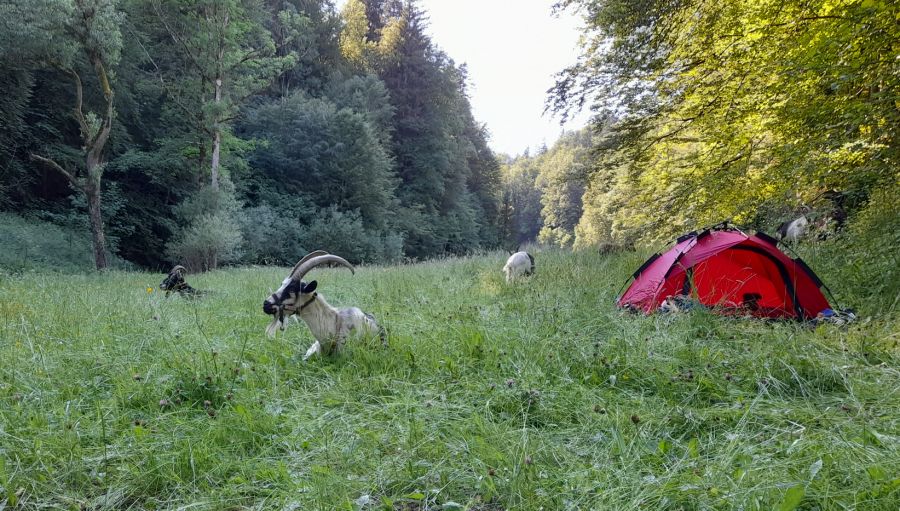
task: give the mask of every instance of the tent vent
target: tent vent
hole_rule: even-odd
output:
[[[684,241],[692,238],[697,236],[697,235],[696,231],[692,231],[690,232],[685,234],[677,238],[676,243],[680,243]]]

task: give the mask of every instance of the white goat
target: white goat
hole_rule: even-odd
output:
[[[296,264],[288,278],[283,281],[281,287],[263,302],[263,312],[276,316],[266,330],[268,336],[273,336],[278,328],[284,329],[285,314],[289,317],[296,314],[305,322],[316,340],[304,355],[303,360],[323,351],[327,354],[335,353],[351,335],[370,336],[377,334],[386,345],[385,331],[376,323],[375,318],[355,307],[337,309],[328,304],[324,298],[316,292],[317,281],[306,283],[301,279],[312,269],[323,264],[334,263],[347,267],[351,272],[355,273],[353,266],[341,257],[328,254],[323,251],[316,251],[307,255]]]
[[[528,253],[524,251],[519,251],[512,254],[508,259],[503,269],[508,283],[523,275],[530,275],[534,272],[535,268],[534,258]]]
[[[783,241],[787,243],[795,243],[806,234],[809,224],[809,222],[805,215],[801,215],[800,217],[788,222],[785,222],[780,225],[777,232],[781,239]]]

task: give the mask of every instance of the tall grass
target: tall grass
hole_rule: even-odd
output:
[[[201,300],[164,299],[156,288],[163,275],[123,272],[81,276],[31,274],[1,277],[0,301],[0,506],[34,509],[742,509],[894,510],[900,506],[900,399],[896,318],[872,314],[846,329],[724,318],[705,313],[646,317],[619,313],[612,303],[625,277],[643,261],[637,254],[609,257],[586,253],[539,252],[536,275],[513,285],[503,283],[501,254],[430,262],[411,266],[361,268],[355,276],[336,270],[318,271],[319,289],[335,305],[357,305],[377,316],[389,330],[390,345],[353,343],[339,356],[300,362],[312,338],[304,326],[292,326],[274,340],[265,340],[261,302],[288,270],[265,268],[232,269],[188,277],[193,287],[212,291]]]
[[[6,212],[0,211],[0,239],[2,243],[0,250],[0,269],[19,272],[26,271],[83,272],[95,268],[90,233],[86,228],[63,227],[53,223],[34,218],[28,218]],[[107,257],[111,266],[120,269],[128,268],[128,264],[114,254],[108,252]],[[116,239],[112,238],[108,242],[114,243]]]

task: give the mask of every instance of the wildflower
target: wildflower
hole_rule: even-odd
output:
[[[147,287],[146,290],[148,294],[152,293],[153,292],[153,288],[151,287]]]

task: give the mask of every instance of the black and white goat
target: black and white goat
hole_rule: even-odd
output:
[[[809,221],[805,215],[803,215],[793,220],[787,221],[780,224],[776,232],[779,237],[783,242],[790,243],[795,243],[806,234],[809,226]]]
[[[382,343],[386,344],[385,330],[378,325],[373,316],[355,307],[337,309],[331,306],[324,298],[316,292],[317,284],[315,280],[308,283],[302,280],[307,273],[318,266],[331,263],[343,266],[355,273],[353,266],[341,257],[321,251],[316,251],[309,254],[299,261],[277,291],[271,294],[263,303],[263,313],[275,316],[266,330],[268,336],[273,336],[278,328],[284,329],[285,318],[296,314],[305,322],[316,340],[303,356],[303,361],[317,353],[336,353],[351,335],[358,336],[379,336]]]
[[[511,282],[520,276],[533,274],[535,267],[534,259],[532,255],[524,251],[518,251],[510,255],[503,269],[507,283]]]
[[[185,267],[180,265],[175,265],[164,280],[160,284],[160,289],[166,291],[165,295],[167,298],[171,292],[176,292],[185,297],[197,297],[204,292],[194,288],[186,283],[185,279],[185,275],[187,271]]]

